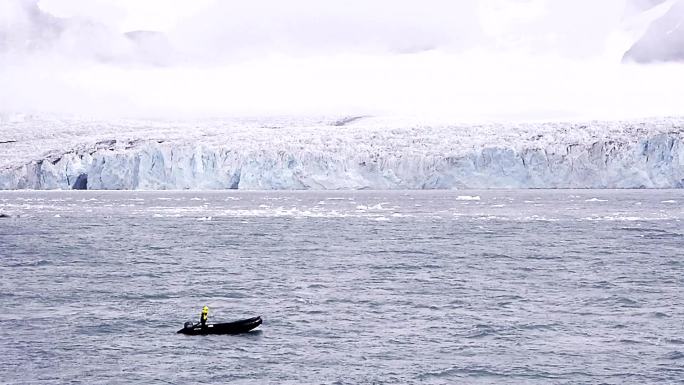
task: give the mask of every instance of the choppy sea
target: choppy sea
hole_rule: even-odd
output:
[[[684,190],[499,190],[495,191],[214,192],[162,192],[24,191],[0,192],[0,283],[0,384],[180,384],[203,383],[260,384],[488,384],[492,383],[571,384],[684,384]],[[176,334],[186,320],[197,320],[203,304],[210,307],[210,323],[261,315],[265,323],[255,332],[237,336],[188,336]]]

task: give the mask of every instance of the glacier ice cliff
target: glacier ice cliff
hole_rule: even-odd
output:
[[[432,126],[355,118],[349,125],[325,124],[269,124],[261,122],[209,122],[202,124],[113,123],[29,121],[1,124],[0,147],[0,189],[349,189],[454,189],[477,188],[684,188],[684,125],[680,119],[634,122],[607,122],[461,126],[440,125]]]

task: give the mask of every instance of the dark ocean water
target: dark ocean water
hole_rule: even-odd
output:
[[[0,192],[0,211],[11,217],[0,219],[0,383],[169,384],[210,383],[261,384],[351,384],[368,383],[485,384],[492,383],[645,384],[684,383],[684,191],[531,191],[415,192]],[[226,321],[260,315],[265,319],[259,331],[239,336],[187,336],[175,334],[185,320],[196,320],[204,304],[211,308],[210,321]]]

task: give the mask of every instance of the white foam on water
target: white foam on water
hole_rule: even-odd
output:
[[[591,199],[586,199],[585,202],[607,202],[607,200],[596,198],[589,198]]]
[[[398,218],[405,218],[414,217],[414,216],[410,214],[394,213],[390,216]]]
[[[487,221],[494,220],[505,220],[506,218],[498,216],[492,215],[487,215],[483,216],[480,216],[475,218],[475,219]]]
[[[481,199],[480,196],[472,196],[464,195],[460,195],[456,197],[455,200],[468,201],[478,201]]]
[[[636,221],[659,221],[672,219],[666,216],[646,217],[633,216],[613,215],[608,215],[604,216],[599,216],[585,217],[577,220],[582,220],[593,221],[627,221],[631,222]]]
[[[367,207],[369,208],[367,209],[376,210],[388,210],[388,209],[383,207],[383,205],[388,204],[387,202],[382,202],[372,206]]]
[[[535,215],[531,215],[533,216],[528,216],[521,219],[524,221],[542,221],[555,222],[559,220],[555,218],[550,218],[543,216]]]
[[[390,219],[386,217],[382,216],[378,216],[380,217],[370,217],[371,220],[378,221],[390,221]]]

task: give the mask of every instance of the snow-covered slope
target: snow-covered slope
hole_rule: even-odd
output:
[[[441,123],[426,125],[411,120],[370,118],[334,120],[323,119],[231,120],[193,122],[95,121],[36,118],[6,119],[0,125],[0,189],[393,189],[513,188],[684,188],[684,118],[618,122],[452,125]]]

